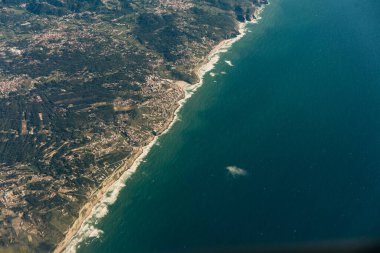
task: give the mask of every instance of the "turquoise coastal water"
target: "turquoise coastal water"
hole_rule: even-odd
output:
[[[205,250],[286,243],[341,239],[380,239],[380,8],[380,0],[354,0],[336,1],[314,0],[272,0],[272,4],[265,10],[260,24],[249,26],[250,32],[223,55],[214,70],[215,77],[206,74],[205,83],[187,103],[180,113],[181,120],[174,125],[170,132],[162,137],[135,174],[130,178],[115,204],[109,207],[109,214],[96,226],[105,232],[99,239],[90,239],[81,245],[79,252],[165,252]],[[232,175],[227,169],[228,165],[244,169],[246,175]],[[234,66],[227,65],[224,60],[230,60]]]

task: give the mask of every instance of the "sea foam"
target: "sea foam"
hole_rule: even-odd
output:
[[[232,66],[230,67],[234,66],[230,60],[225,60],[225,64],[226,63],[230,66]]]

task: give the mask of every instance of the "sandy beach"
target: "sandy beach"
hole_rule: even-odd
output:
[[[121,166],[104,181],[99,189],[91,196],[89,200],[81,209],[78,217],[68,230],[63,240],[55,248],[54,253],[69,252],[75,252],[78,245],[82,242],[84,238],[93,237],[97,237],[101,235],[101,231],[97,230],[91,223],[91,220],[98,220],[105,216],[108,210],[107,206],[115,202],[120,191],[125,185],[125,181],[136,171],[139,165],[143,160],[157,141],[159,137],[168,132],[172,126],[177,121],[179,111],[186,102],[203,83],[203,79],[204,75],[214,68],[215,64],[219,61],[219,54],[226,51],[232,44],[242,38],[246,32],[246,25],[249,23],[256,23],[257,20],[245,23],[239,23],[239,30],[240,34],[234,38],[222,41],[214,47],[199,65],[194,70],[200,80],[197,84],[191,85],[183,81],[174,81],[174,83],[183,90],[183,94],[181,98],[178,102],[178,106],[171,116],[166,122],[158,135],[151,138],[147,146],[135,150],[130,158],[125,160]],[[254,15],[258,18],[263,8],[260,8]]]

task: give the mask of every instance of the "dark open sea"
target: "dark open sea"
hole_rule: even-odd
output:
[[[138,170],[127,182],[116,203],[110,206],[108,215],[96,226],[105,232],[99,239],[88,239],[80,245],[79,253],[122,252],[184,252],[211,251],[223,248],[236,249],[248,247],[340,240],[363,240],[380,239],[380,0],[272,0],[271,5],[266,8],[259,24],[248,25],[250,32],[223,55],[214,70],[215,76],[207,74],[203,85],[181,110],[180,119],[168,133],[160,138]],[[227,65],[226,60],[232,62],[233,66]]]

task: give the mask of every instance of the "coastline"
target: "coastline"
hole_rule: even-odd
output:
[[[224,40],[217,44],[204,59],[201,63],[196,66],[194,70],[199,79],[198,83],[191,85],[183,81],[173,81],[183,92],[175,110],[167,120],[157,136],[151,137],[146,146],[134,150],[132,156],[125,160],[121,166],[110,175],[92,195],[88,201],[82,207],[77,218],[67,231],[65,237],[56,247],[53,252],[58,253],[64,252],[67,253],[76,252],[77,247],[85,238],[100,237],[103,232],[95,227],[99,220],[105,216],[108,212],[108,206],[112,204],[116,201],[120,191],[125,186],[125,182],[137,169],[142,161],[148,154],[150,150],[157,142],[160,136],[166,134],[177,121],[179,117],[179,113],[186,101],[203,85],[203,81],[205,74],[212,70],[219,61],[219,54],[227,51],[234,43],[242,38],[246,33],[246,25],[252,23],[256,23],[261,19],[260,15],[266,5],[263,5],[254,12],[256,19],[242,23],[238,23],[239,35],[231,39]]]

